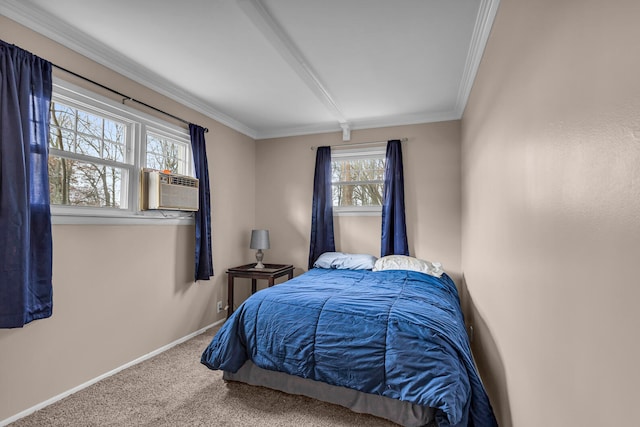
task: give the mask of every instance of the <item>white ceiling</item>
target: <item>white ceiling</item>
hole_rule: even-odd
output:
[[[0,0],[0,13],[140,83],[172,98],[255,139],[352,129],[358,129],[458,119],[462,114],[500,0],[107,0]]]

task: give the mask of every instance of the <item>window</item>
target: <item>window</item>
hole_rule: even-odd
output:
[[[332,160],[331,164],[332,174],[332,193],[334,212],[339,215],[344,214],[360,215],[373,214],[380,214],[383,200],[383,193],[385,162],[386,145],[376,145],[355,149],[332,149]]]
[[[140,176],[143,168],[166,170],[179,174],[193,176],[193,164],[188,131],[169,124],[163,121],[69,84],[55,81],[50,111],[49,166],[50,195],[53,215],[129,217],[167,217],[166,213],[140,211]]]
[[[127,208],[126,191],[132,168],[133,160],[127,134],[131,132],[130,126],[126,123],[80,109],[60,102],[52,101],[50,112],[49,159],[49,180],[51,204],[58,205]]]

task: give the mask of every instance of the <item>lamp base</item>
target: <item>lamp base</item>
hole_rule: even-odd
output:
[[[261,269],[265,268],[264,264],[262,262],[264,255],[261,249],[258,249],[256,253],[256,259],[257,263],[255,267],[253,267],[257,269]]]

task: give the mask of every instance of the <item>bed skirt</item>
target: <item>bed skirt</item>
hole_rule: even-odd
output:
[[[235,374],[224,370],[223,379],[229,381],[236,381],[281,391],[291,394],[302,395],[322,401],[346,407],[355,412],[369,414],[386,419],[406,427],[435,426],[434,415],[435,410],[433,408],[416,405],[406,402],[377,395],[369,394],[346,388],[332,385],[313,380],[290,375],[281,372],[266,370],[258,367],[249,360]]]

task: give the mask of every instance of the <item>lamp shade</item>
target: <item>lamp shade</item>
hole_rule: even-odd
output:
[[[250,246],[251,249],[269,249],[270,247],[269,234],[269,230],[252,230]]]

